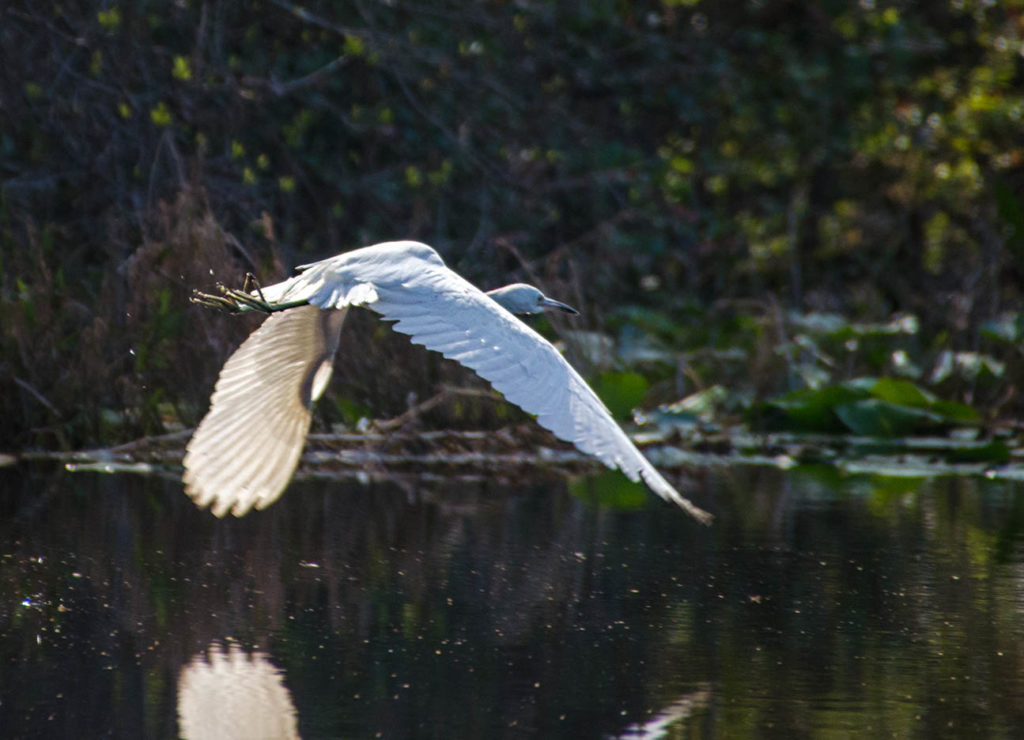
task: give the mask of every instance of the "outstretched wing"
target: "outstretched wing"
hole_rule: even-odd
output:
[[[239,517],[254,507],[262,509],[278,498],[288,483],[299,460],[310,424],[312,403],[322,394],[330,378],[345,310],[323,310],[314,306],[302,306],[271,315],[224,364],[211,399],[211,407],[188,444],[184,458],[186,491],[200,507],[210,505],[215,516],[231,513]]]
[[[413,341],[471,368],[511,402],[535,416],[539,424],[583,451],[595,456],[610,468],[622,470],[633,482],[642,479],[655,493],[677,504],[701,522],[708,523],[711,517],[675,490],[634,445],[593,391],[553,345],[484,294],[450,272],[429,296],[412,291],[375,286],[380,299],[367,306],[395,323],[394,329],[411,337]],[[429,302],[429,310],[424,310],[424,298]]]
[[[680,494],[639,451],[584,380],[548,341],[443,264],[435,251],[420,243],[398,242],[357,250],[308,266],[300,275],[272,288],[274,300],[304,300],[324,308],[338,308],[360,302],[394,323],[394,329],[411,336],[411,340],[474,370],[513,403],[536,417],[539,423],[560,438],[597,457],[610,468],[622,470],[632,481],[643,480],[657,495],[674,502],[704,524],[712,517]]]

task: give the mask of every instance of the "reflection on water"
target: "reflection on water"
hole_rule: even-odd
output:
[[[631,739],[640,740],[656,740],[666,737],[673,726],[681,726],[681,721],[691,716],[696,709],[700,709],[706,706],[710,693],[705,690],[684,696],[668,706],[660,710],[647,720],[627,727],[614,737],[623,740]]]
[[[186,740],[222,740],[235,737],[253,740],[292,740],[299,737],[295,709],[288,692],[284,686],[282,673],[273,666],[266,654],[257,650],[247,654],[232,640],[225,646],[214,642],[205,653],[197,654],[182,670],[178,684],[177,704],[180,736]]]
[[[277,506],[242,519],[222,521],[194,508],[175,481],[154,477],[0,469],[0,727],[5,737],[198,737],[193,720],[213,706],[215,718],[251,735],[230,711],[247,698],[279,719],[282,736],[321,737],[613,737],[885,735],[935,737],[1024,736],[1024,559],[1020,545],[1024,512],[1015,484],[953,479],[929,482],[831,477],[829,471],[741,469],[699,473],[688,488],[696,502],[716,510],[716,525],[707,530],[658,500],[620,511],[570,495],[559,479],[519,487],[414,479],[364,486],[351,482],[308,481],[296,484]],[[212,694],[227,673],[239,695]]]

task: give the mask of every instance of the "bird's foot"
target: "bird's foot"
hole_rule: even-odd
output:
[[[265,299],[258,281],[251,273],[247,273],[242,290],[230,288],[221,283],[215,284],[220,295],[207,293],[195,290],[190,298],[191,302],[219,309],[231,313],[237,313],[255,311],[265,313],[271,313],[291,307],[295,304],[276,304]]]

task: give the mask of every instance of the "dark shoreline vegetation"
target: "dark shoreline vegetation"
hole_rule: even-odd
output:
[[[1006,464],[1020,446],[1024,227],[1022,2],[958,2],[922,7],[877,2],[804,4],[670,2],[630,4],[297,4],[276,0],[257,4],[188,2],[53,8],[13,2],[0,15],[0,325],[0,450],[107,448],[193,426],[204,412],[217,369],[255,323],[190,306],[189,291],[221,281],[238,286],[246,270],[273,282],[299,263],[393,237],[428,241],[458,271],[484,288],[523,278],[583,310],[581,319],[542,323],[623,421],[638,407],[648,441],[734,450],[738,431],[940,440],[925,458],[951,464]],[[315,430],[352,429],[364,418],[397,419],[424,429],[494,429],[525,420],[464,371],[407,343],[365,313],[347,325],[333,387],[318,407]],[[464,389],[428,404],[443,387]]]

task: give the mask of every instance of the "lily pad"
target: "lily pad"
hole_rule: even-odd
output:
[[[940,400],[932,404],[930,408],[933,412],[940,414],[950,421],[955,423],[968,425],[977,423],[980,418],[978,411],[969,405],[952,401],[944,401]]]
[[[938,400],[934,395],[922,389],[909,381],[882,377],[869,384],[869,389],[872,396],[877,399],[895,404],[917,408],[929,408]]]
[[[807,389],[795,391],[765,403],[767,409],[782,411],[785,423],[779,424],[779,428],[801,431],[844,432],[847,428],[835,414],[834,409],[839,406],[867,398],[870,393],[850,383],[815,389]]]
[[[852,432],[857,435],[890,437],[900,436],[977,423],[979,415],[972,407],[957,402],[940,400],[930,392],[904,379],[865,377],[826,387],[796,391],[766,402],[764,408],[773,415],[770,419],[774,428],[798,431],[834,433]]]
[[[945,420],[943,416],[912,406],[898,404],[876,398],[872,398],[839,405],[833,410],[839,418],[854,434],[865,436],[891,437],[908,435],[928,428],[941,426]]]

